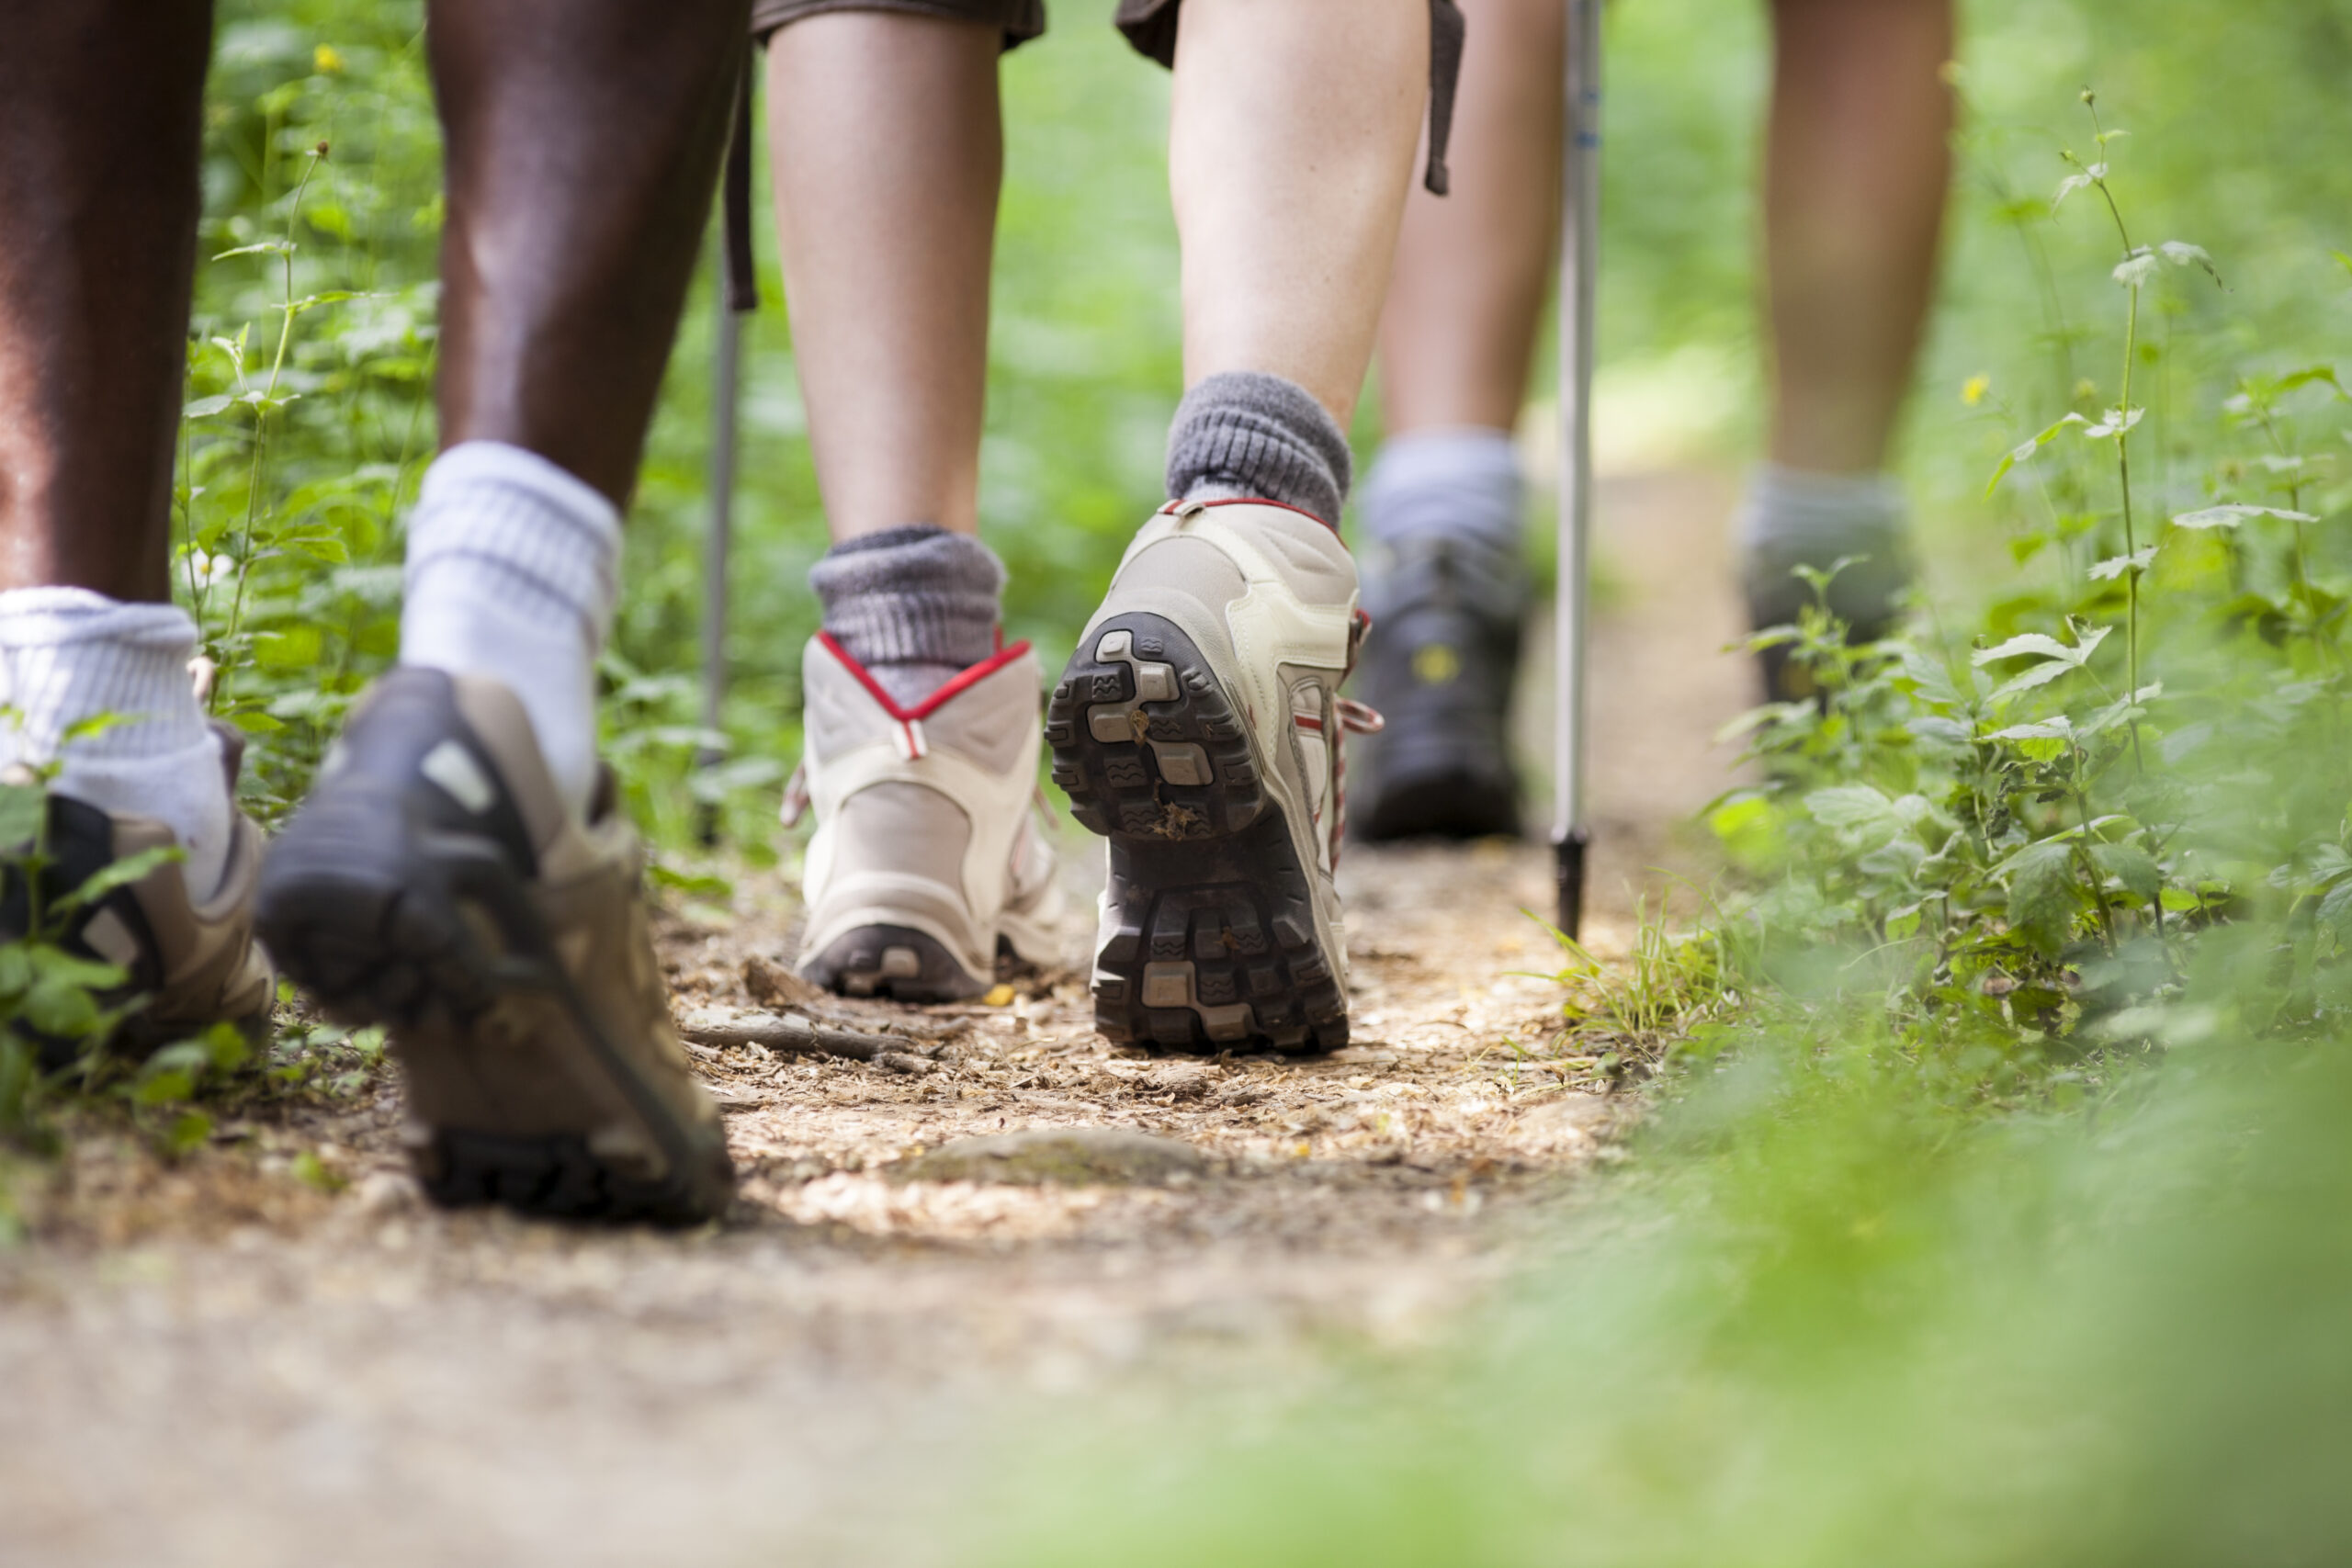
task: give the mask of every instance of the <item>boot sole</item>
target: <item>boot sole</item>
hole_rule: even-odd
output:
[[[387,1025],[413,1100],[472,1108],[452,1124],[433,1124],[410,1150],[426,1196],[447,1208],[498,1203],[525,1213],[561,1218],[688,1224],[722,1214],[733,1192],[727,1154],[678,1120],[624,1055],[566,972],[524,883],[490,839],[406,831],[392,791],[355,792],[310,804],[272,847],[258,897],[257,926],[272,957],[340,1022]],[[662,1171],[644,1169],[642,1158],[598,1152],[584,1133],[546,1126],[550,1100],[594,1104],[574,1083],[607,1085],[628,1106],[662,1156]],[[517,1055],[520,1039],[548,1045],[550,1031],[526,1029],[531,1008],[559,1008],[571,1029],[560,1048]]]
[[[985,994],[996,982],[974,978],[934,937],[909,926],[876,925],[853,929],[799,964],[801,977],[838,994],[863,998],[886,998],[904,1004],[934,1004],[964,1000]]]
[[[1137,612],[1110,618],[1073,658],[1049,699],[1046,737],[1054,755],[1053,779],[1069,795],[1077,820],[1110,840],[1104,940],[1095,958],[1096,1028],[1108,1039],[1201,1052],[1259,1042],[1286,1052],[1334,1051],[1348,1043],[1347,1009],[1332,961],[1317,945],[1312,870],[1302,864],[1283,810],[1267,790],[1247,728],[1205,657],[1170,620]],[[1097,658],[1108,637],[1128,633],[1129,658]]]

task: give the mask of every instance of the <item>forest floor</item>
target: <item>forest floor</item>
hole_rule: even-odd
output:
[[[897,1066],[697,1048],[746,1180],[734,1219],[688,1235],[596,1231],[424,1208],[401,1167],[390,1070],[225,1111],[209,1145],[167,1165],[119,1123],[85,1123],[55,1169],[18,1180],[29,1236],[0,1253],[0,1561],[52,1563],[934,1562],[954,1554],[927,1519],[1001,1458],[1009,1412],[1032,1400],[1177,1397],[1189,1375],[1260,1373],[1274,1383],[1332,1345],[1421,1341],[1501,1277],[1630,1114],[1594,1064],[1558,1044],[1561,955],[1524,910],[1550,907],[1549,852],[1537,842],[1350,851],[1341,872],[1351,934],[1353,1044],[1322,1059],[1155,1057],[1093,1035],[1082,974],[1100,846],[1075,831],[1064,839],[1075,907],[1068,964],[996,1005],[922,1010],[912,1021],[940,1050]],[[1597,843],[1590,946],[1622,953],[1651,867],[1704,870],[1681,825],[1724,784],[1730,752],[1709,738],[1747,702],[1747,672],[1719,650],[1737,629],[1720,541],[1731,485],[1694,472],[1604,483],[1600,528],[1616,592],[1595,634],[1593,780]],[[807,998],[785,972],[797,911],[785,876],[739,878],[728,909],[686,902],[664,917],[660,938],[682,1013],[785,1005],[859,1023],[906,1010]],[[1175,1143],[1112,1147],[1083,1182],[1003,1180],[952,1163],[963,1138],[1111,1127]],[[1526,741],[1544,755],[1545,637],[1531,649]]]

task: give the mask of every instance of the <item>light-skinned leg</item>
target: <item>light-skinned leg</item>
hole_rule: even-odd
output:
[[[993,25],[882,11],[822,13],[779,29],[767,50],[768,120],[786,300],[826,518],[836,540],[922,523],[974,534],[986,360],[990,267],[1002,153],[997,87],[1001,33]]]
[[[1182,244],[1185,378],[1189,388],[1218,373],[1254,372],[1280,376],[1306,389],[1343,429],[1353,416],[1389,277],[1428,88],[1429,28],[1426,0],[1185,0],[1176,55],[1170,156],[1170,186]]]
[[[1949,180],[1952,97],[1939,73],[1952,52],[1954,19],[1951,0],[1778,0],[1773,6],[1776,58],[1764,178],[1764,295],[1772,348],[1770,458],[1774,463],[1814,473],[1862,474],[1882,468],[1908,386],[1932,292]]]

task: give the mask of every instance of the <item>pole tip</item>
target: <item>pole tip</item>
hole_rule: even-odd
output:
[[[1585,886],[1586,852],[1591,839],[1589,830],[1579,828],[1555,843],[1555,885],[1557,896],[1557,928],[1572,940],[1579,940]]]

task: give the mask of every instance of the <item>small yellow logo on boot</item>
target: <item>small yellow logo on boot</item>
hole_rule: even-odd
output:
[[[1442,684],[1451,682],[1461,674],[1462,663],[1458,651],[1452,646],[1441,643],[1429,643],[1416,649],[1412,658],[1411,666],[1416,679],[1423,684]]]

